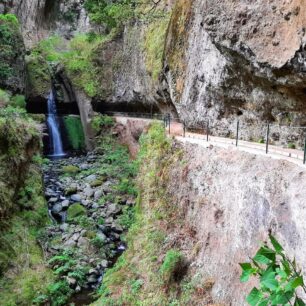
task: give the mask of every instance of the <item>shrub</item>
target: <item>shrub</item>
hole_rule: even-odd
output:
[[[288,143],[288,148],[291,149],[296,149],[296,145],[293,143]]]
[[[283,248],[280,244],[274,237],[270,235],[271,248],[265,243],[257,252],[250,263],[241,263],[242,273],[240,278],[241,282],[247,282],[251,276],[259,277],[260,288],[254,287],[246,299],[251,306],[278,305],[294,305],[299,306],[306,305],[297,295],[297,289],[300,288],[306,292],[303,277],[301,272],[297,267],[296,262],[289,259],[284,252]]]
[[[113,126],[114,124],[114,120],[112,117],[105,115],[96,115],[92,120],[92,128],[97,132],[99,132],[103,127],[105,128],[109,128]]]
[[[26,103],[25,96],[23,95],[16,95],[12,97],[10,101],[10,105],[14,107],[19,108],[25,109],[26,107]]]
[[[10,100],[11,97],[9,93],[1,89],[0,90],[0,107],[7,106],[9,104]]]
[[[183,268],[183,256],[181,252],[177,250],[173,249],[170,249],[166,254],[162,265],[160,269],[160,272],[165,282],[170,282],[174,280],[178,280],[180,275]]]

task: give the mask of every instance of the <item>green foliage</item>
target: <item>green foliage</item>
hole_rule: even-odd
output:
[[[146,32],[144,43],[144,46],[146,58],[146,66],[149,73],[151,73],[153,80],[157,80],[162,70],[163,64],[163,59],[165,42],[167,30],[169,22],[169,17],[165,17],[160,20],[158,20],[150,24]]]
[[[101,237],[98,236],[94,237],[91,241],[92,245],[98,249],[101,249],[104,245],[104,241]]]
[[[12,107],[25,109],[26,105],[25,95],[24,97],[24,95],[16,95],[12,97],[10,101],[10,104]]]
[[[69,221],[75,220],[74,219],[74,218],[86,215],[86,208],[80,204],[79,203],[75,203],[75,204],[70,205],[67,212],[67,217]]]
[[[160,269],[160,272],[163,278],[166,282],[168,282],[172,280],[177,276],[175,275],[181,271],[178,271],[182,268],[183,258],[183,256],[181,252],[177,250],[171,249],[166,254],[162,265]]]
[[[296,145],[293,143],[288,143],[288,148],[291,149],[296,149]]]
[[[123,212],[122,215],[119,216],[119,221],[120,225],[127,229],[129,229],[135,222],[136,221],[135,216],[135,212],[136,208],[134,207],[130,207],[126,206],[123,208]]]
[[[21,35],[19,29],[19,24],[17,19],[15,15],[9,14],[0,14],[0,67],[0,80],[3,84],[7,84],[6,81],[15,75],[18,75],[19,72],[15,65],[16,58],[20,57],[20,53],[22,53],[23,45]]]
[[[85,139],[82,125],[81,121],[79,117],[71,116],[67,116],[65,117],[64,118],[64,122],[69,142],[74,150],[80,150],[84,149],[85,145]]]
[[[99,25],[105,25],[109,30],[116,27],[121,25],[124,22],[128,20],[133,17],[134,13],[132,6],[132,4],[136,1],[128,0],[107,1],[101,0],[86,0],[84,5],[89,14],[91,21]]]
[[[0,22],[3,22],[11,24],[13,26],[17,26],[15,27],[19,26],[19,22],[16,16],[17,15],[11,14],[0,14]]]
[[[92,120],[91,124],[93,129],[97,132],[99,132],[104,128],[109,128],[115,125],[113,124],[115,123],[113,118],[109,116],[105,115],[96,115]]]
[[[67,305],[67,303],[69,299],[73,292],[73,291],[69,286],[68,282],[65,280],[60,280],[48,286],[47,291],[48,289],[48,297],[51,302],[53,302],[51,304],[52,306],[56,306]]]
[[[0,106],[7,106],[9,103],[11,97],[9,93],[1,89],[0,90]]]
[[[247,298],[247,302],[252,306],[273,305],[306,305],[297,295],[297,289],[302,288],[306,293],[303,277],[301,272],[297,267],[296,263],[288,258],[284,252],[283,248],[280,244],[274,237],[270,235],[271,248],[266,243],[258,250],[251,263],[241,263],[242,273],[240,280],[243,282],[247,282],[250,278],[252,276],[258,277],[260,283],[259,288],[255,287],[253,288]]]

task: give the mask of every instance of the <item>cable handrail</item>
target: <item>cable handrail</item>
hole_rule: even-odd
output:
[[[203,131],[203,133],[198,133],[196,134],[206,135],[206,140],[209,141],[209,136],[212,136],[210,132],[220,126],[224,129],[224,125],[219,124],[215,122],[211,124],[210,120],[203,120],[202,122],[189,124],[187,125],[185,120],[182,120],[178,117],[171,116],[170,112],[166,114],[158,113],[144,113],[112,112],[105,112],[105,114],[110,114],[114,116],[120,114],[120,116],[129,117],[142,118],[153,119],[160,118],[164,123],[164,127],[168,129],[170,135],[171,129],[171,122],[181,123],[183,126],[183,136],[186,137],[186,132],[194,130],[198,132],[199,131]],[[266,131],[266,135],[262,136],[263,143],[266,147],[266,154],[269,154],[270,136],[271,128],[276,128],[274,127],[293,129],[306,130],[306,126],[300,126],[280,125],[274,124],[267,122],[266,125],[260,126]],[[231,130],[231,137],[222,137],[230,139],[235,139],[237,148],[241,140],[239,137],[241,130],[246,129],[245,127],[241,128],[239,119],[236,123],[236,133],[235,137]],[[303,164],[306,164],[306,132],[304,138],[304,150]],[[276,149],[271,148],[271,151]],[[291,156],[291,153],[288,155]]]

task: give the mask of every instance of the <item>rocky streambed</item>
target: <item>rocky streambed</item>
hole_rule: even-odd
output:
[[[90,294],[101,284],[105,270],[113,265],[117,258],[125,249],[125,243],[121,240],[133,215],[133,207],[135,203],[135,197],[118,190],[119,179],[105,175],[104,165],[100,156],[96,151],[85,156],[73,157],[66,159],[50,161],[44,168],[45,195],[47,200],[49,213],[52,223],[46,230],[44,236],[41,240],[49,265],[52,269],[63,293],[63,300],[72,302],[76,305],[86,305],[93,300]]]

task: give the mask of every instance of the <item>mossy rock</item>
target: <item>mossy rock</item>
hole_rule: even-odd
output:
[[[63,165],[62,170],[65,174],[75,174],[79,172],[80,170],[77,166],[71,165],[66,165],[68,166],[64,166]]]
[[[79,203],[75,203],[68,208],[67,215],[68,220],[70,221],[77,217],[81,216],[86,215],[86,210],[84,206],[83,206]]]
[[[91,188],[92,187],[96,187],[100,186],[104,183],[105,179],[103,178],[99,178],[95,180],[90,183]]]

